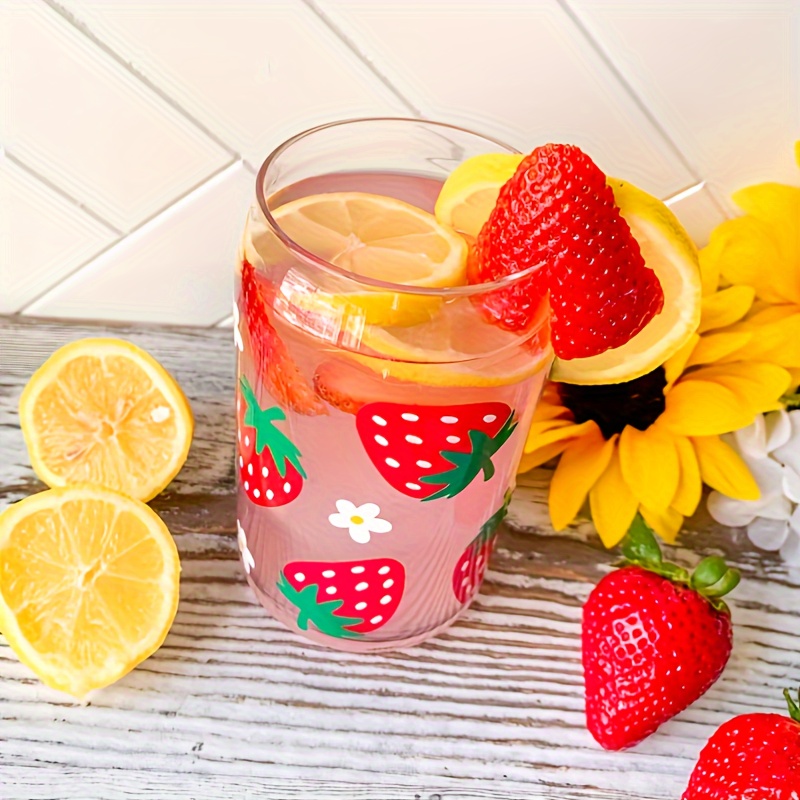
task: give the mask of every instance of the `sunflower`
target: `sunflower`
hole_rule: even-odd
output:
[[[701,262],[705,291],[699,331],[662,366],[631,382],[613,385],[589,386],[548,383],[533,418],[519,471],[525,471],[559,457],[549,488],[549,510],[554,529],[561,530],[574,520],[587,500],[597,532],[607,547],[615,546],[624,536],[638,511],[665,541],[674,542],[686,516],[693,514],[700,502],[703,483],[730,497],[750,500],[759,499],[759,488],[741,458],[720,436],[751,424],[758,414],[782,408],[780,400],[792,382],[790,371],[764,357],[756,357],[760,327],[752,319],[756,287],[736,284],[719,290],[719,276],[708,275],[709,261]],[[775,342],[770,354],[786,359],[787,343]]]
[[[757,333],[736,356],[774,362],[790,369],[795,387],[800,381],[800,187],[771,183],[761,183],[733,193],[733,201],[746,213],[742,216],[722,223],[712,233],[709,244],[700,254],[705,292],[713,292],[723,283],[752,293],[755,300],[745,317],[731,329],[731,333]],[[795,157],[800,167],[800,141],[795,146]]]

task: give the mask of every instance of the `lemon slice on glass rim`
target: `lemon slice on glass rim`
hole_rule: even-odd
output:
[[[271,213],[275,221],[293,241],[316,256],[353,274],[355,282],[359,277],[415,287],[441,288],[463,285],[466,281],[467,243],[463,237],[422,209],[391,197],[359,192],[336,192],[302,197],[280,206]],[[413,325],[431,318],[438,310],[442,300],[437,297],[379,290],[349,290],[339,293],[320,291],[309,293],[293,292],[288,302],[305,310],[323,313],[341,320],[352,316],[368,325]]]
[[[663,202],[625,181],[608,176],[607,182],[614,192],[615,200],[639,245],[646,265],[655,271],[664,292],[664,309],[633,338],[622,346],[592,357],[567,360],[555,358],[551,374],[553,380],[568,383],[591,385],[627,382],[646,374],[662,364],[688,341],[699,325],[701,308],[701,287],[699,265],[696,247],[677,218]],[[476,235],[490,215],[502,186],[516,171],[523,157],[504,154],[486,154],[469,159],[455,169],[443,186],[436,205],[437,219],[470,235]]]

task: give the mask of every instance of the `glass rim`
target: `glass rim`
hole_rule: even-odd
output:
[[[270,168],[278,158],[298,142],[327,129],[364,123],[388,122],[393,123],[416,123],[436,129],[454,131],[478,138],[495,145],[512,154],[521,154],[519,150],[494,137],[478,133],[462,126],[414,117],[387,116],[383,117],[358,117],[332,121],[306,129],[286,139],[269,154],[260,166],[256,178],[256,199],[267,225],[273,233],[289,251],[314,267],[330,275],[380,291],[447,298],[466,297],[483,294],[495,290],[508,288],[533,275],[545,266],[544,262],[537,263],[520,272],[511,274],[492,281],[449,287],[424,287],[395,283],[357,274],[337,266],[307,250],[289,236],[281,227],[270,212],[264,190],[264,184]]]

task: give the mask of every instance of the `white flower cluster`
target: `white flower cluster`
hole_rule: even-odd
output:
[[[761,491],[761,499],[754,501],[742,501],[725,496],[716,491],[711,493],[708,500],[708,510],[715,520],[728,526],[746,526],[750,540],[759,548],[769,551],[778,551],[788,564],[800,566],[800,475],[800,409],[789,412],[778,411],[757,417],[753,424],[723,438],[735,449],[748,466]]]

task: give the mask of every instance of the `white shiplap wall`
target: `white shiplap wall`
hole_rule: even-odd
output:
[[[734,188],[760,179],[799,183],[791,146],[800,135],[800,0],[615,0],[234,0],[0,0],[0,313],[214,325],[227,316],[234,252],[259,162],[284,137],[325,120],[363,115],[418,115],[464,124],[528,148],[547,140],[572,140],[588,150],[607,172],[627,177],[662,198],[675,197],[673,206],[699,243],[732,208],[727,197]]]

